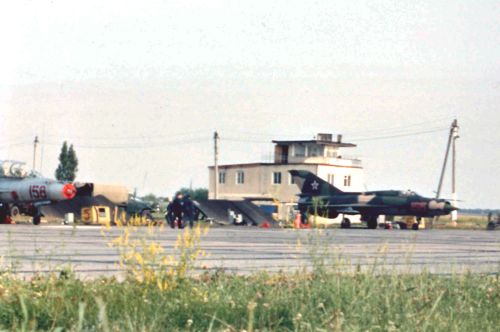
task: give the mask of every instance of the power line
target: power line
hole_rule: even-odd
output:
[[[355,142],[364,141],[370,141],[387,139],[404,137],[415,136],[421,135],[429,133],[439,132],[449,129],[446,127],[439,127],[441,128],[436,128],[422,131],[407,133],[397,134],[393,135],[379,136],[360,138],[355,138],[351,139]]]
[[[209,140],[208,136],[206,137],[195,137],[187,139],[167,140],[158,141],[152,142],[147,142],[127,144],[123,143],[115,144],[81,144],[77,143],[73,144],[75,148],[84,149],[108,149],[112,150],[127,149],[145,149],[163,147],[166,145],[179,145],[201,143],[208,142]],[[22,146],[31,146],[33,142],[25,142],[20,142],[0,144],[0,150],[5,150],[9,149],[13,147]],[[42,145],[53,146],[59,146],[63,143],[52,141],[42,141],[40,142]]]
[[[25,142],[7,143],[0,144],[0,150],[5,150],[13,147],[24,146],[30,146],[34,143],[30,142],[29,142],[23,141]]]
[[[429,129],[420,131],[416,131],[401,133],[386,135],[380,135],[376,136],[352,138],[351,140],[354,142],[363,141],[379,140],[386,139],[403,137],[412,136],[422,135],[423,134],[443,131],[449,129],[446,127],[437,127]],[[236,142],[251,143],[255,143],[268,144],[272,143],[271,140],[260,140],[251,138],[247,138],[239,137],[241,138],[229,137],[222,137],[221,140],[226,141]]]
[[[428,127],[431,124],[435,125],[441,123],[448,121],[449,117],[448,116],[444,116],[438,118],[421,122],[409,124],[401,125],[402,126],[387,127],[387,126],[379,128],[375,128],[361,131],[348,132],[344,132],[344,134],[349,135],[354,135],[360,133],[364,134],[371,133],[381,133],[388,134],[391,132],[398,132],[406,130],[412,128],[422,126]]]
[[[258,132],[239,130],[231,130],[232,133],[236,132],[239,134],[244,134],[250,136],[268,137],[272,137],[274,138],[277,136],[288,137],[292,138],[296,138],[297,136],[297,134],[286,134],[274,132]]]
[[[136,140],[159,139],[181,137],[198,134],[207,134],[211,132],[208,130],[198,130],[196,131],[187,132],[179,133],[173,133],[165,135],[151,135],[129,136],[123,136],[119,137],[115,136],[65,136],[64,140],[74,140],[72,141],[81,140],[103,140],[107,141],[114,140]],[[53,139],[62,139],[60,135],[46,135],[46,137]]]
[[[13,141],[26,140],[27,135],[22,135],[24,136],[19,136],[12,138],[0,138],[0,145],[8,143],[9,141]]]
[[[125,143],[107,145],[93,144],[74,144],[75,148],[88,149],[144,149],[162,147],[168,144],[177,144],[175,145],[192,144],[206,142],[210,140],[209,136],[204,136],[185,139],[171,139],[171,138],[191,135],[196,133],[200,134],[200,130],[195,132],[181,133],[170,135],[156,135],[148,137],[142,137],[143,141],[147,138],[154,141],[149,142],[145,141],[139,144],[136,142],[132,144],[123,144]],[[429,129],[416,131],[364,137],[354,137],[350,139],[355,142],[368,141],[372,141],[388,139],[414,136],[443,131],[449,129],[446,127],[436,127]],[[272,144],[271,139],[267,140],[257,139],[252,137],[248,138],[242,137],[223,137],[219,139],[223,141],[247,143]],[[24,141],[15,141],[11,143],[0,143],[0,149],[5,150],[14,147],[31,145],[33,143]],[[62,143],[51,141],[41,141],[43,145],[58,146]],[[423,121],[422,123],[409,125],[406,127],[410,127],[425,124]],[[134,140],[134,138],[129,138],[129,140]],[[93,139],[102,139],[94,137]],[[170,138],[167,140],[163,139]]]
[[[84,149],[108,149],[112,150],[127,149],[145,149],[163,147],[170,144],[180,145],[187,144],[201,143],[205,143],[209,142],[209,137],[202,137],[200,138],[195,138],[184,140],[174,140],[158,142],[153,143],[135,144],[106,145],[93,145],[77,144],[73,144],[75,148]],[[46,145],[59,146],[60,143],[49,142],[45,142]]]
[[[421,122],[414,123],[390,127],[384,126],[386,127],[375,128],[359,131],[353,131],[341,132],[342,134],[347,135],[362,135],[366,134],[375,133],[387,135],[391,134],[397,134],[406,132],[408,129],[421,126],[428,128],[432,124],[436,125],[448,121],[449,117],[448,116],[444,116]],[[234,133],[243,134],[247,136],[256,136],[264,138],[267,137],[276,138],[277,136],[295,138],[301,135],[293,134],[286,134],[274,132],[273,133],[267,132],[260,132],[241,130],[233,130],[230,132]],[[235,138],[231,140],[237,141],[241,138]],[[255,142],[263,142],[260,140],[255,140]]]
[[[224,137],[222,138],[221,136],[220,140],[225,141],[237,142],[252,143],[260,143],[265,144],[263,143],[269,144],[272,142],[269,140],[262,140],[250,139],[240,138]]]

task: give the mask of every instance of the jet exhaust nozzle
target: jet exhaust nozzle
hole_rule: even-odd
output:
[[[72,183],[68,183],[64,185],[62,190],[62,194],[64,198],[69,200],[74,198],[76,195],[77,191],[75,187]]]

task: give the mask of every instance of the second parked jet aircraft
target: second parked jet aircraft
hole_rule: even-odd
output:
[[[423,197],[411,191],[398,191],[394,190],[361,192],[344,192],[310,172],[302,170],[291,170],[290,173],[301,191],[298,207],[305,222],[308,214],[314,213],[331,218],[336,218],[339,214],[350,215],[361,215],[363,221],[367,222],[368,228],[373,229],[377,227],[377,219],[379,215],[394,216],[414,216],[418,218],[439,216],[446,215],[458,209],[445,200]],[[349,221],[345,220],[341,226],[350,227]]]

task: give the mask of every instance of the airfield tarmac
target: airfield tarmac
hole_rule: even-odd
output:
[[[366,269],[375,268],[379,271],[417,272],[426,271],[438,274],[463,273],[467,271],[478,273],[500,273],[500,231],[436,230],[412,231],[395,230],[337,229],[328,231],[267,229],[243,227],[211,228],[200,244],[210,255],[199,262],[199,271],[223,268],[228,272],[246,274],[256,271],[277,272],[311,267],[313,260],[318,257],[324,257],[327,263],[346,270],[357,268]],[[37,227],[30,225],[0,225],[0,261],[3,269],[14,266],[15,273],[25,277],[37,272],[49,272],[70,265],[80,277],[119,276],[123,275],[117,263],[119,259],[117,250],[108,246],[109,241],[120,234],[120,229],[112,228],[105,239],[101,233],[101,227],[91,226],[44,225]],[[180,230],[165,229],[156,233],[157,239],[166,250],[172,250]]]

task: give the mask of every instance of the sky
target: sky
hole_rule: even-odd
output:
[[[473,208],[499,208],[500,129],[500,2],[495,1],[176,1],[26,1],[4,1],[0,13],[0,35],[3,45],[0,59],[0,159],[17,159],[32,164],[34,137],[38,134],[37,169],[53,177],[61,144],[65,140],[74,145],[80,162],[77,180],[121,184],[145,194],[170,195],[181,186],[208,187],[208,166],[213,163],[213,131],[220,132],[220,163],[269,161],[272,151],[271,139],[311,138],[318,132],[343,134],[344,140],[359,145],[343,153],[364,160],[366,189],[412,189],[424,195],[435,195],[451,121],[457,117],[460,127],[460,137],[457,141],[457,188],[461,206]],[[448,171],[442,195],[450,196],[450,175]]]

